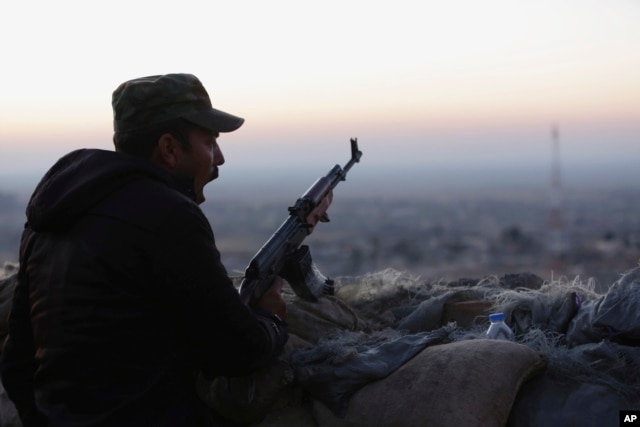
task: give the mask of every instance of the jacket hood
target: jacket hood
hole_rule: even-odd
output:
[[[96,204],[131,181],[146,178],[156,179],[164,182],[168,185],[187,193],[194,186],[184,185],[180,186],[171,174],[159,166],[147,160],[117,152],[94,149],[81,149],[72,152],[59,159],[45,175],[37,186],[27,206],[26,212],[28,224],[36,231],[51,231],[63,228],[70,224]]]

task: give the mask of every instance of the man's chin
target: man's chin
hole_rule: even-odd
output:
[[[210,177],[208,182],[210,182],[218,178],[219,176],[219,171],[217,167],[213,170],[213,171]]]

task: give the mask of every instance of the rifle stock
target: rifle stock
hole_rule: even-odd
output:
[[[304,299],[314,301],[327,290],[327,286],[333,284],[330,280],[321,275],[313,263],[307,246],[301,246],[302,242],[311,232],[312,227],[307,221],[308,216],[333,189],[337,186],[340,181],[344,181],[348,172],[355,163],[359,162],[362,154],[358,147],[356,138],[351,138],[351,157],[344,167],[336,165],[324,176],[317,179],[301,197],[297,199],[296,203],[288,209],[289,215],[276,231],[259,250],[249,263],[239,289],[241,298],[246,305],[251,306],[262,298],[271,285],[276,276],[282,276],[288,281],[297,295]]]

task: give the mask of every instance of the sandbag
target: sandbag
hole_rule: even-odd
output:
[[[594,326],[609,331],[611,340],[626,342],[640,345],[640,268],[635,268],[624,275],[612,285],[599,306],[597,314],[594,320]]]
[[[328,337],[337,330],[357,331],[367,329],[367,321],[344,302],[336,297],[327,296],[319,299],[317,302],[310,302],[297,298],[289,302],[287,309],[287,320],[289,332],[311,343],[315,344],[322,338]]]
[[[513,406],[508,425],[510,427],[543,427],[559,425],[598,426],[616,425],[620,410],[640,410],[640,347],[625,346],[608,341],[581,345],[568,349],[559,348],[547,353],[548,363],[542,374],[522,386]]]
[[[428,347],[388,377],[368,384],[352,396],[344,419],[337,417],[332,411],[319,401],[313,403],[314,416],[318,424],[324,426],[351,426],[386,427],[390,426],[469,427],[505,426],[514,400],[522,384],[543,369],[545,361],[541,354],[526,346],[508,341],[478,339],[461,341]]]
[[[346,413],[350,396],[365,385],[377,379],[386,377],[426,347],[445,342],[451,332],[450,328],[443,327],[435,331],[399,336],[394,334],[389,337],[384,334],[362,335],[366,338],[362,342],[355,335],[344,334],[331,341],[323,341],[317,346],[311,349],[299,351],[293,354],[291,360],[296,378],[304,389],[315,399],[321,401],[340,417]]]
[[[566,339],[569,346],[575,346],[605,340],[609,340],[629,345],[640,346],[640,268],[635,268],[625,274],[611,286],[606,294],[595,300],[585,302],[571,321],[567,330]]]
[[[618,425],[620,409],[631,410],[639,410],[640,401],[634,405],[605,385],[574,381],[568,382],[560,382],[545,372],[524,385],[514,403],[508,422],[507,427],[537,427],[566,426],[597,427]]]
[[[396,329],[412,333],[435,330],[446,324],[450,319],[447,318],[449,313],[446,307],[456,303],[473,301],[476,302],[483,299],[487,293],[487,289],[466,289],[450,291],[426,300],[422,302],[409,314],[405,317],[399,320]],[[488,303],[483,309],[488,310],[492,303]]]

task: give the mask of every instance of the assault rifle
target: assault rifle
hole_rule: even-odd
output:
[[[312,261],[308,246],[301,245],[304,240],[311,232],[312,226],[307,222],[307,218],[310,214],[339,182],[346,180],[347,173],[355,163],[359,162],[362,155],[358,148],[357,139],[351,138],[351,158],[343,168],[337,165],[330,170],[327,175],[316,180],[314,184],[298,199],[294,205],[288,208],[289,216],[262,247],[249,263],[239,289],[241,298],[246,305],[252,306],[254,302],[259,301],[269,288],[276,276],[281,276],[289,283],[297,296],[309,301],[315,301],[324,294],[331,294],[333,290],[333,281],[323,276]],[[326,215],[321,221],[328,222]]]

